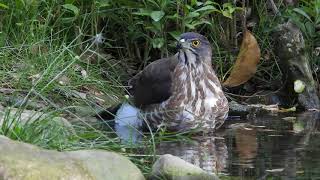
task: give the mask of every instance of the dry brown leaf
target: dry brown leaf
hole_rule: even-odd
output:
[[[259,63],[260,57],[260,49],[256,39],[255,38],[251,33],[250,31],[246,30],[240,49],[240,52],[234,65],[229,77],[228,78],[223,84],[226,87],[233,87],[238,86],[248,81],[256,72],[257,68],[257,64]]]

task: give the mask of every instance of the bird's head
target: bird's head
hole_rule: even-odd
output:
[[[193,63],[197,63],[206,62],[211,63],[212,48],[207,38],[204,36],[200,34],[192,32],[186,32],[188,33],[183,33],[180,37],[177,47],[179,51],[179,58],[184,62],[187,64]]]

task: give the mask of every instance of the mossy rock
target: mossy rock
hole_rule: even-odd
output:
[[[219,179],[215,174],[211,173],[209,173],[194,165],[185,161],[178,157],[168,154],[160,156],[160,157],[155,163],[152,168],[152,172],[149,178],[150,179],[161,179],[180,180],[215,180]]]
[[[3,136],[0,136],[0,179],[6,180],[10,179],[21,180],[32,180],[55,179],[96,180],[114,179],[121,180],[143,180],[144,178],[141,172],[128,158],[113,152],[98,150],[85,150],[66,152],[61,152],[50,150],[45,150],[33,145],[11,140]]]

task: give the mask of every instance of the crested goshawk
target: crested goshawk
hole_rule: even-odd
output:
[[[220,83],[212,67],[212,49],[210,44],[206,37],[197,33],[189,32],[181,35],[177,46],[178,52],[174,56],[157,60],[148,65],[146,68],[129,80],[130,91],[133,96],[135,106],[141,109],[143,116],[151,127],[156,128],[161,125],[165,126],[168,130],[177,131],[184,131],[194,129],[206,132],[210,132],[221,126],[226,118],[229,110],[228,102],[224,94]]]

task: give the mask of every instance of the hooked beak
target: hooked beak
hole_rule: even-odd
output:
[[[177,44],[177,49],[179,50],[184,48],[188,48],[188,43],[184,40],[186,39],[180,39]]]

